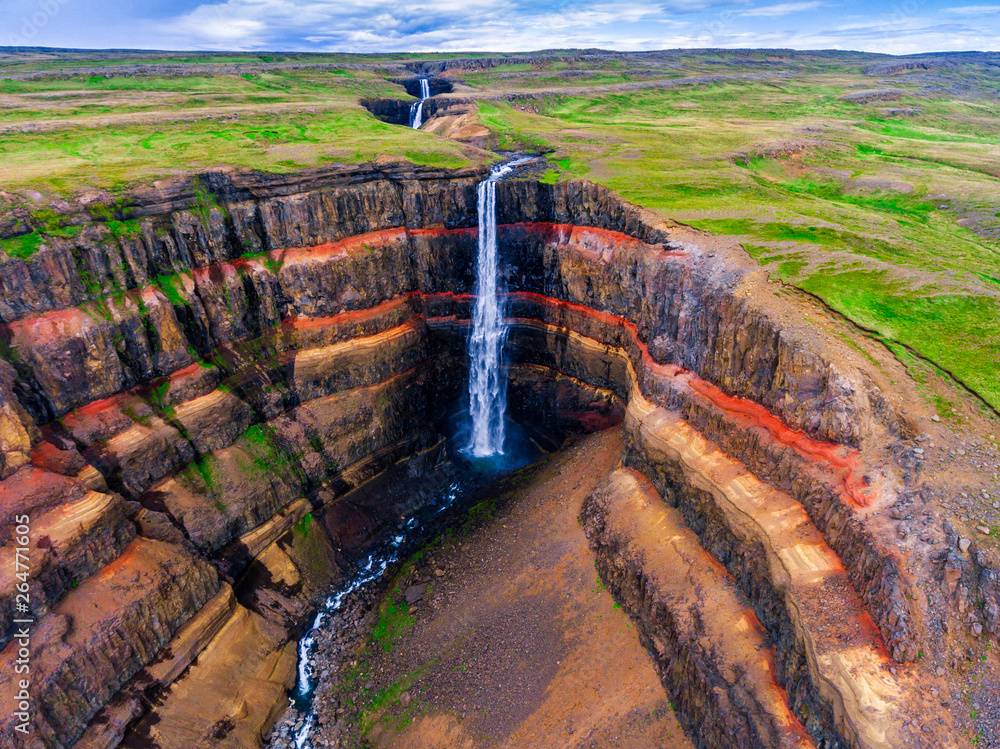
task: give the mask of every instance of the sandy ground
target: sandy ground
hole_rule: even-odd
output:
[[[611,747],[687,749],[693,746],[680,727],[648,655],[637,640],[634,627],[600,583],[577,515],[582,502],[597,482],[613,468],[621,451],[621,432],[614,430],[587,437],[520,478],[514,499],[503,506],[496,518],[471,534],[436,547],[399,586],[398,600],[412,584],[431,585],[411,610],[416,622],[377,660],[373,670],[377,690],[402,682],[407,689],[367,716],[367,743],[396,749],[508,747]]]

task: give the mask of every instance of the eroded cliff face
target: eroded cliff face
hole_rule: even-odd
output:
[[[464,391],[476,231],[475,171],[344,168],[279,177],[211,174],[137,195],[128,206],[95,203],[65,217],[76,228],[46,237],[33,258],[0,260],[0,450],[2,523],[21,513],[31,516],[31,590],[34,746],[248,746],[267,733],[295,676],[295,643],[317,592],[338,575],[344,554],[372,535],[393,509],[356,505],[352,492],[407,460],[413,476],[446,458],[445,419]],[[637,620],[694,733],[704,746],[723,746],[736,729],[764,746],[956,745],[947,719],[919,736],[909,723],[935,711],[925,695],[943,687],[915,659],[941,645],[930,633],[953,614],[928,611],[928,591],[939,589],[928,557],[899,546],[887,514],[896,503],[912,502],[917,480],[896,456],[920,420],[887,395],[899,373],[873,364],[854,347],[802,323],[803,303],[782,298],[739,249],[658,220],[593,184],[514,181],[498,186],[498,213],[508,309],[511,407],[555,438],[626,421],[628,469],[584,510],[605,578]],[[2,690],[13,694],[13,563],[2,567]],[[642,563],[656,558],[671,570],[678,558],[732,605],[685,598],[683,579]],[[983,626],[995,634],[995,571],[956,557],[957,574],[984,580]],[[670,548],[647,525],[668,523],[679,540]],[[686,619],[700,605],[714,628],[709,635]],[[771,665],[747,665],[747,644]],[[702,701],[693,685],[728,696]]]
[[[367,98],[361,100],[361,104],[378,119],[388,123],[406,126],[410,126],[410,110],[413,100],[385,98]],[[435,116],[445,115],[463,111],[473,103],[472,99],[458,97],[441,99],[433,98],[439,93],[432,89],[432,98],[424,100],[422,115],[425,122]],[[412,95],[419,97],[419,86],[417,92]]]

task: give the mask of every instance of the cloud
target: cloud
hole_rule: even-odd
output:
[[[931,50],[996,49],[1000,31],[1000,0],[980,0],[986,4],[940,9],[943,2],[976,2],[972,0],[895,0],[891,11],[867,0],[502,0],[194,0],[5,0],[12,7],[10,31],[28,28],[18,34],[32,45],[173,49],[374,52],[492,51],[511,52],[558,48],[593,48],[640,50],[700,47],[792,47],[802,49],[833,48],[898,53],[925,52]],[[30,20],[41,5],[60,8],[42,24],[30,25]]]
[[[228,0],[222,3],[204,4],[180,16],[155,25],[164,44],[207,49],[293,49],[353,51],[388,51],[481,50],[510,51],[558,47],[594,47],[646,49],[662,46],[648,25],[668,22],[662,1],[630,0],[594,4],[523,0],[419,0],[404,4],[396,0]],[[679,0],[687,7],[689,0]]]
[[[588,28],[613,24],[627,24],[649,19],[664,18],[659,6],[639,3],[620,3],[616,4],[595,5],[573,10],[535,15],[529,13],[524,16],[525,20],[530,20],[531,25],[537,28],[561,29],[577,27]]]
[[[226,49],[235,47],[246,48],[263,42],[266,37],[266,24],[260,20],[226,14],[222,5],[204,5],[165,24],[164,29],[179,37],[186,37],[197,41],[201,46],[213,48]]]
[[[730,48],[746,48],[787,47],[806,50],[813,49],[832,49],[874,51],[899,55],[945,50],[982,50],[996,47],[997,30],[986,25],[975,28],[965,23],[938,23],[928,18],[912,17],[901,19],[891,16],[876,17],[856,22],[850,20],[837,24],[815,24],[808,28],[771,28],[748,31],[736,24],[715,30],[711,38],[711,46]],[[693,38],[690,43],[679,42],[676,46],[687,47],[706,46],[704,38]]]
[[[947,8],[943,8],[942,12],[950,13],[959,15],[976,16],[992,15],[1000,13],[1000,5],[974,5],[972,6],[964,6]]]
[[[717,9],[738,6],[749,6],[749,0],[665,0],[659,3],[660,8],[664,14],[675,13],[687,14],[713,11]]]
[[[753,8],[743,11],[740,15],[747,17],[754,17],[771,18],[784,16],[818,9],[824,5],[820,0],[811,0],[803,2],[790,2]]]

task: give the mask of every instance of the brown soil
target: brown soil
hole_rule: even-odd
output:
[[[479,123],[478,109],[473,105],[453,107],[442,111],[446,114],[438,114],[431,117],[422,128],[424,131],[483,147],[489,135],[489,130]]]
[[[497,517],[466,537],[454,539],[433,550],[394,590],[398,601],[409,585],[426,582],[432,587],[411,610],[416,622],[374,664],[376,691],[397,684],[407,688],[401,700],[391,688],[388,704],[366,715],[367,739],[373,746],[398,749],[508,747],[655,747],[687,749],[693,746],[678,724],[651,660],[637,638],[635,628],[598,579],[587,541],[577,518],[583,500],[616,465],[622,449],[622,431],[615,429],[586,438],[516,479],[517,487]]]

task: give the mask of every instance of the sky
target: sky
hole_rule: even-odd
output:
[[[971,3],[967,0],[787,0],[621,0],[589,2],[578,0],[303,0],[0,0],[0,45],[87,48],[339,52],[521,51],[557,48],[592,48],[635,50],[703,47],[752,48],[840,49],[905,54],[933,51],[1000,50],[1000,0]]]

